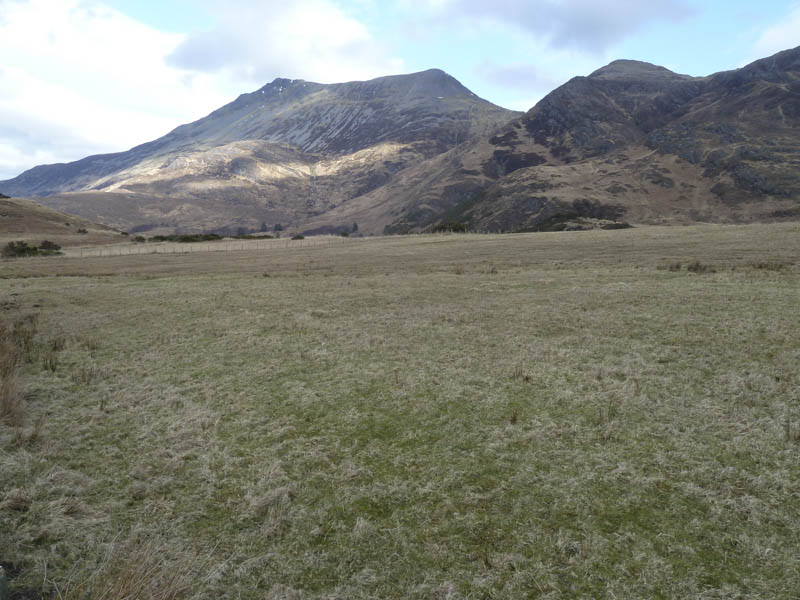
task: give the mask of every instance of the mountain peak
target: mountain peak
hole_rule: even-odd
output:
[[[668,79],[692,79],[687,75],[683,75],[675,73],[664,67],[641,61],[621,59],[612,62],[589,75],[589,79],[603,79],[624,80],[635,79],[639,80]]]
[[[414,73],[386,76],[366,81],[357,81],[340,84],[334,86],[341,92],[348,96],[365,94],[376,97],[411,98],[422,98],[439,99],[447,97],[465,97],[475,98],[474,94],[453,77],[440,69],[430,69]]]

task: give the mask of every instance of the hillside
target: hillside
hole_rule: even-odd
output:
[[[468,144],[416,167],[377,192],[363,206],[379,205],[387,196],[397,200],[391,212],[381,215],[392,219],[387,231],[406,231],[424,228],[440,220],[459,221],[479,230],[520,230],[567,226],[576,218],[619,220],[641,223],[740,222],[777,220],[800,217],[800,141],[795,134],[800,123],[800,47],[736,70],[699,78],[676,74],[662,67],[634,61],[616,61],[586,77],[576,77],[547,96],[525,115],[512,121],[500,133]]]
[[[69,164],[36,167],[0,185],[2,192],[37,197],[49,206],[132,231],[236,230],[281,224],[287,229],[309,233],[349,230],[355,221],[363,233],[399,233],[425,230],[450,221],[481,231],[514,231],[650,224],[765,222],[800,218],[800,143],[796,134],[800,121],[800,47],[737,69],[700,78],[677,74],[657,65],[629,60],[617,60],[587,76],[576,77],[549,94],[525,114],[509,112],[480,99],[454,79],[440,70],[332,85],[280,79],[160,139],[119,154],[91,157]]]
[[[0,196],[0,247],[11,241],[25,241],[35,245],[45,239],[63,246],[102,244],[122,241],[126,238],[118,231],[77,216],[63,213],[40,205],[31,201]]]
[[[379,78],[371,81],[325,85],[299,80],[277,79],[253,93],[244,95],[197,122],[181,126],[164,137],[122,153],[89,157],[74,163],[36,167],[0,185],[1,191],[18,196],[37,196],[48,205],[122,228],[143,231],[158,228],[196,229],[257,228],[262,223],[299,224],[389,182],[397,172],[446,151],[467,140],[481,138],[518,114],[481,100],[452,77],[437,69],[414,74]]]

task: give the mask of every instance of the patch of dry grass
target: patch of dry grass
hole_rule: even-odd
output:
[[[203,580],[202,573],[198,573],[198,565],[178,556],[169,556],[174,547],[172,542],[157,538],[142,539],[135,533],[123,541],[114,541],[91,573],[76,569],[66,582],[51,581],[53,596],[59,600],[177,600],[188,595],[193,585]]]
[[[18,347],[13,343],[12,334],[6,321],[0,321],[0,421],[13,426],[19,426],[22,422],[21,393],[18,387],[19,374],[18,369],[20,361]]]
[[[275,252],[120,258],[60,263],[90,273],[121,271],[125,277],[33,277],[37,262],[7,279],[1,302],[13,302],[13,319],[40,305],[32,355],[58,354],[55,371],[36,359],[25,362],[26,423],[41,423],[37,438],[26,444],[16,440],[12,426],[0,430],[0,559],[27,565],[11,589],[41,588],[44,574],[62,590],[90,582],[122,531],[158,541],[156,582],[215,547],[202,576],[189,578],[187,596],[209,598],[739,597],[792,598],[800,572],[797,560],[800,408],[796,373],[800,239],[797,225],[776,226],[687,228],[513,236],[424,236]],[[716,268],[701,274],[683,268],[694,261]],[[107,571],[129,581],[124,565]]]

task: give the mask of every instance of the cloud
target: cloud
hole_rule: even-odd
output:
[[[753,60],[770,56],[783,50],[794,48],[800,45],[800,6],[795,5],[793,9],[778,23],[768,28],[762,33],[754,45],[752,54]]]
[[[25,169],[42,163],[75,160],[92,153],[119,151],[163,135],[179,124],[204,115],[236,96],[224,92],[218,81],[202,76],[187,77],[187,73],[166,65],[164,60],[184,39],[182,35],[167,34],[142,24],[99,2],[88,0],[0,0],[0,170],[0,180],[15,176]]]
[[[302,2],[243,0],[230,0],[226,3],[208,2],[205,8],[215,17],[216,25],[213,30],[191,34],[169,57],[168,62],[175,67],[213,73],[225,72],[234,78],[250,84],[261,85],[278,76],[307,79],[325,83],[369,78],[402,72],[403,60],[391,57],[386,48],[374,38],[366,26],[330,0],[309,0]]]
[[[485,61],[475,68],[477,74],[490,84],[527,93],[547,91],[551,90],[561,82],[543,70],[538,65],[523,63],[514,63],[501,65],[490,61]]]
[[[536,104],[541,98],[563,82],[545,69],[538,65],[523,63],[499,64],[486,60],[478,65],[474,70],[475,74],[491,86],[503,89],[508,97],[505,106],[512,109],[526,111]]]
[[[552,48],[577,50],[582,52],[603,53],[618,43],[623,38],[631,35],[658,21],[678,22],[693,14],[693,10],[682,0],[660,0],[656,2],[643,2],[639,0],[496,0],[489,2],[482,0],[420,0],[427,13],[443,24],[455,21],[470,21],[491,26],[500,25],[521,31],[536,38],[545,40]]]

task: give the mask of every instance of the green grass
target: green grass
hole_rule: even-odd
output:
[[[48,587],[91,577],[116,539],[157,539],[165,567],[193,570],[191,595],[206,598],[518,598],[523,597],[796,598],[798,579],[800,411],[796,365],[800,363],[798,225],[742,228],[686,228],[541,235],[420,237],[367,241],[349,246],[272,252],[57,261],[70,277],[46,276],[49,260],[9,264],[2,294],[10,319],[38,312],[35,346],[23,372],[25,424],[0,428],[0,559],[25,567],[11,589],[41,588],[46,569]],[[699,272],[666,268],[677,262],[710,266]],[[82,277],[77,272],[121,272],[126,276]]]

